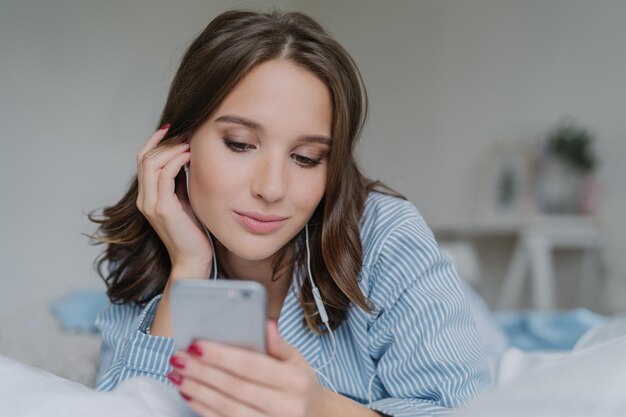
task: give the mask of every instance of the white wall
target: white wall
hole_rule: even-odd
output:
[[[626,2],[619,0],[550,0],[461,0],[384,2],[356,0],[331,1],[285,0],[272,3],[287,9],[302,9],[321,21],[351,51],[362,69],[371,96],[371,113],[361,152],[368,174],[382,178],[410,197],[433,225],[472,219],[478,164],[487,147],[495,141],[535,139],[563,115],[573,116],[597,133],[603,162],[601,176],[604,185],[603,216],[609,228],[611,267],[616,276],[626,277],[626,225],[621,214],[626,212],[626,194],[623,189],[626,161],[626,54],[622,51],[626,32]],[[75,287],[103,287],[91,264],[101,248],[89,247],[81,233],[95,230],[83,214],[119,200],[134,171],[135,155],[154,127],[177,63],[189,42],[217,13],[231,6],[256,4],[224,1],[162,1],[0,0],[0,122],[2,129],[0,156],[0,269],[0,314],[16,306],[61,295]],[[617,294],[617,305],[625,299]]]
[[[170,1],[0,0],[0,171],[0,313],[11,311],[18,305],[37,302],[65,294],[71,287],[105,287],[91,265],[103,247],[90,247],[82,233],[92,233],[95,229],[84,215],[91,210],[115,203],[123,195],[135,170],[135,156],[156,125],[174,72],[187,46],[214,16],[228,8],[271,4],[288,9],[294,1],[255,2],[211,1],[198,0]]]
[[[363,165],[372,176],[384,179],[413,200],[432,226],[471,222],[475,215],[478,180],[483,156],[491,144],[501,141],[536,141],[564,116],[573,117],[596,134],[602,163],[600,177],[603,187],[600,215],[606,228],[608,242],[609,270],[615,282],[610,292],[614,308],[626,308],[626,290],[622,285],[626,277],[626,194],[624,184],[626,176],[626,54],[623,47],[626,36],[626,3],[622,0],[452,0],[430,1],[397,0],[392,3],[372,0],[347,0],[339,2],[306,2],[306,10],[319,19],[353,54],[360,65],[371,96],[371,113],[362,148]]]

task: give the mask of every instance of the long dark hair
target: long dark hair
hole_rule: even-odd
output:
[[[187,140],[201,124],[208,119],[238,82],[256,65],[272,59],[288,60],[310,71],[327,85],[333,101],[332,148],[328,156],[328,173],[325,194],[309,222],[312,272],[323,298],[333,330],[344,320],[351,303],[367,311],[374,308],[360,290],[357,279],[361,269],[362,257],[359,225],[366,196],[378,183],[369,182],[360,171],[354,158],[354,149],[363,127],[367,112],[367,96],[360,73],[350,55],[313,19],[300,13],[228,11],[215,18],[193,42],[185,54],[173,81],[158,127],[167,122],[171,124],[166,136],[158,146],[170,146]],[[106,243],[107,247],[94,264],[107,285],[109,298],[116,303],[136,302],[142,305],[164,290],[171,268],[170,258],[163,244],[149,223],[136,207],[138,185],[136,176],[128,191],[116,205],[104,208],[101,215],[90,214],[89,219],[99,225],[97,233],[91,237],[93,244]],[[321,325],[308,280],[303,280],[299,293],[306,320],[311,329],[319,333]],[[291,260],[299,270],[304,271],[303,251],[298,251]],[[109,265],[104,272],[104,263]]]

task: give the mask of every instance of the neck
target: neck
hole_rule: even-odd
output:
[[[252,261],[240,258],[236,256],[225,248],[221,243],[216,242],[215,249],[221,273],[224,277],[242,280],[254,281],[258,282],[264,286],[266,290],[268,299],[268,318],[277,320],[285,298],[290,287],[293,267],[293,261],[288,268],[283,268],[275,277],[273,265],[277,256],[262,260]],[[293,257],[293,248],[289,247],[285,256],[286,261]]]

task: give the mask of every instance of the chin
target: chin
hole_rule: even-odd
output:
[[[242,239],[240,240],[231,240],[227,242],[222,242],[225,248],[233,255],[241,259],[248,261],[261,261],[270,258],[280,250],[287,242],[280,244],[272,242],[267,242],[259,241],[259,239]]]

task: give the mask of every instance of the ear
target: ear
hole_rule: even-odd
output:
[[[189,201],[188,193],[187,190],[187,186],[186,173],[185,169],[181,169],[175,178],[175,193],[178,198],[181,202],[185,201]]]

